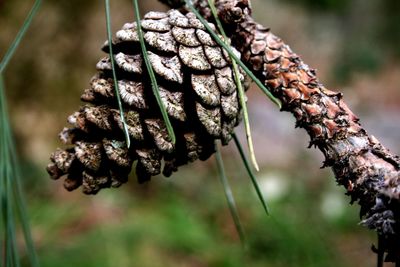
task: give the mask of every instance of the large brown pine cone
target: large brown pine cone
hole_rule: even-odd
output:
[[[198,159],[205,160],[214,153],[214,139],[221,139],[223,144],[228,144],[234,129],[240,119],[240,107],[229,56],[215,43],[202,24],[192,13],[184,15],[174,9],[166,13],[154,12],[147,13],[141,23],[150,61],[157,77],[161,97],[172,123],[177,138],[175,145],[171,142],[159,108],[153,94],[141,53],[136,23],[127,23],[117,33],[112,45],[117,69],[118,83],[128,129],[132,143],[129,150],[126,145],[112,77],[112,69],[109,56],[104,57],[97,65],[98,72],[92,79],[89,87],[80,98],[89,103],[67,118],[72,128],[65,128],[60,134],[60,139],[66,144],[73,144],[70,148],[56,150],[51,156],[51,162],[46,169],[54,180],[67,174],[64,185],[67,190],[73,190],[82,185],[84,194],[96,194],[101,188],[116,187],[127,181],[133,163],[137,160],[136,173],[139,182],[143,182],[160,173],[163,165],[163,174],[168,177],[180,166]],[[110,49],[107,41],[103,48],[106,53]],[[242,81],[246,78],[241,74]]]

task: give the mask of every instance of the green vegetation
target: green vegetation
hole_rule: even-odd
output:
[[[370,249],[364,245],[373,241],[373,235],[366,236],[363,228],[354,228],[357,221],[356,208],[351,209],[344,203],[344,213],[332,218],[321,217],[321,202],[326,192],[336,188],[330,185],[319,193],[309,194],[309,187],[291,185],[281,198],[269,201],[272,215],[267,217],[247,180],[245,172],[233,175],[228,171],[236,198],[237,206],[246,235],[248,249],[244,252],[225,202],[217,176],[214,171],[204,175],[195,175],[190,168],[184,168],[181,173],[170,179],[157,178],[145,186],[129,184],[118,190],[105,191],[94,197],[82,196],[80,192],[68,193],[59,191],[60,184],[51,188],[62,195],[36,198],[30,202],[30,211],[42,266],[74,266],[78,267],[103,266],[141,266],[145,267],[162,266],[233,266],[351,266],[359,262],[364,266],[373,266],[373,256],[365,258],[365,254]],[[334,191],[341,198],[342,192]],[[39,177],[34,177],[40,181],[45,182]]]

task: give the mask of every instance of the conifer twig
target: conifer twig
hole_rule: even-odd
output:
[[[273,34],[268,28],[258,23],[251,16],[250,0],[216,0],[218,15],[223,17],[223,22],[229,24],[232,44],[241,53],[243,62],[254,72],[259,80],[269,88],[271,92],[282,104],[281,110],[290,112],[296,117],[296,126],[305,129],[311,138],[310,147],[314,146],[321,150],[325,157],[324,167],[332,167],[337,183],[345,187],[352,203],[359,203],[361,210],[362,224],[378,232],[382,236],[388,258],[395,262],[400,262],[400,219],[400,157],[389,152],[374,136],[368,134],[361,126],[358,118],[349,108],[344,101],[342,93],[330,91],[321,84],[314,71],[278,37]],[[206,14],[208,20],[211,16],[204,0],[197,0],[196,4],[201,14]],[[199,14],[192,4],[186,1],[188,11]],[[163,1],[178,6],[181,1],[170,1]],[[198,18],[208,27],[207,23],[198,14]]]

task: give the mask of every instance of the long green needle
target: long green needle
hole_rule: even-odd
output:
[[[250,176],[251,180],[256,191],[258,197],[262,204],[265,211],[268,216],[269,214],[269,209],[267,205],[260,189],[257,181],[255,176],[250,167],[250,165],[244,153],[242,146],[235,133],[232,134],[236,146],[238,150],[242,160],[244,164],[249,176]]]
[[[140,43],[142,51],[142,53],[145,63],[151,82],[152,90],[155,97],[158,105],[162,114],[163,119],[166,125],[167,130],[172,143],[175,144],[176,140],[175,134],[164,104],[161,98],[159,91],[158,85],[152,66],[148,57],[146,46],[144,40],[143,33],[141,27],[139,7],[137,0],[133,0],[134,7],[137,26],[137,30]]]
[[[243,110],[243,114],[247,141],[250,154],[250,157],[252,161],[253,165],[258,172],[259,168],[255,155],[251,132],[248,112],[245,97],[245,93],[240,80],[240,76],[239,69],[236,62],[234,61],[232,56],[230,55],[234,71],[234,76],[236,84],[237,85],[240,104]],[[213,0],[208,0],[209,5],[212,13],[217,23],[217,26],[224,39],[224,41],[227,45],[228,39],[222,25],[218,17]]]
[[[232,191],[227,178],[226,175],[222,158],[221,153],[216,141],[215,140],[215,145],[216,155],[215,153],[218,168],[219,176],[219,177],[224,189],[224,191],[230,211],[232,217],[234,221],[235,226],[238,233],[243,246],[245,246],[246,242],[245,241],[245,237],[244,233],[240,220]]]
[[[3,72],[14,54],[24,36],[32,21],[37,12],[38,11],[42,1],[40,0],[36,0],[33,5],[28,15],[25,20],[16,37],[12,43],[1,61],[0,66],[0,73],[4,73]]]
[[[120,118],[123,126],[125,137],[128,149],[130,146],[130,137],[129,133],[125,119],[124,112],[120,96],[118,82],[115,67],[115,62],[113,52],[112,37],[111,22],[110,7],[109,0],[105,0],[106,22],[107,33],[109,48],[110,59],[112,67],[112,72],[113,76],[114,86],[116,92],[116,96],[118,104],[120,114]]]

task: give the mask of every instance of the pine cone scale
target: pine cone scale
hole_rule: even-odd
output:
[[[151,12],[146,14],[141,24],[148,52],[148,56],[159,84],[159,94],[172,123],[176,137],[176,144],[172,143],[151,88],[139,45],[136,23],[126,23],[117,33],[111,44],[105,42],[102,51],[109,53],[109,44],[113,46],[120,96],[122,100],[126,125],[132,144],[128,150],[123,133],[124,127],[117,105],[110,56],[103,57],[96,65],[98,72],[90,81],[90,88],[85,90],[81,99],[89,103],[67,118],[72,128],[65,128],[60,134],[60,140],[73,146],[65,150],[60,149],[53,153],[47,169],[53,180],[67,174],[64,185],[69,190],[73,190],[81,186],[85,194],[94,194],[103,188],[119,186],[125,182],[134,162],[137,161],[136,168],[137,180],[141,183],[162,172],[166,176],[170,176],[180,166],[199,159],[204,161],[214,153],[214,140],[221,139],[224,145],[228,143],[235,127],[240,120],[240,108],[230,60],[226,53],[214,42],[201,23],[192,13],[184,15],[174,9],[168,12]],[[242,73],[239,79],[244,80]]]

